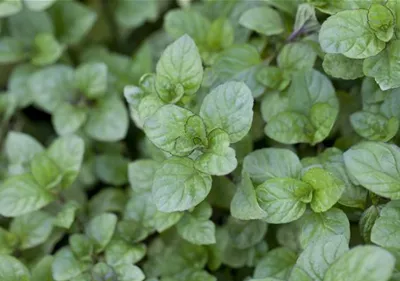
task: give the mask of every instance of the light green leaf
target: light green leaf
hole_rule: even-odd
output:
[[[302,276],[301,280],[308,281],[322,281],[329,266],[349,250],[348,242],[345,237],[339,235],[330,237],[318,239],[310,243],[304,250],[299,257],[290,275],[289,281],[297,281],[299,277],[297,276]]]
[[[255,245],[261,241],[264,237],[267,231],[267,225],[264,221],[258,220],[248,220],[246,221],[238,220],[230,216],[227,223],[227,228],[230,240],[234,248],[241,249],[247,249]]]
[[[359,223],[361,235],[366,243],[371,243],[371,233],[372,229],[375,224],[376,221],[379,217],[379,210],[376,206],[372,205],[362,213]],[[376,245],[381,245],[379,238],[374,241]],[[382,231],[385,232],[385,227],[380,226],[378,232]],[[384,233],[385,236],[381,236],[382,238],[384,237],[385,240],[390,237],[385,234]],[[385,221],[385,218],[381,220]]]
[[[331,76],[337,78],[349,80],[353,80],[364,76],[363,69],[363,60],[356,59],[352,59],[348,58],[343,55],[339,54],[325,54],[323,62],[323,68],[326,73]]]
[[[38,263],[32,268],[31,273],[32,274],[31,281],[52,281],[54,280],[52,276],[52,264],[54,260],[54,257],[52,256],[47,255],[40,259]]]
[[[45,10],[51,6],[56,0],[39,0],[41,1],[35,0],[24,0],[24,4],[28,7],[29,10],[36,11],[40,11]]]
[[[119,281],[141,281],[145,279],[145,276],[140,268],[136,266],[129,264],[122,264],[120,265],[115,267],[115,270],[117,274],[118,278]]]
[[[113,236],[117,221],[117,216],[111,213],[105,213],[98,215],[89,221],[86,230],[86,235],[95,243],[96,251],[97,253],[102,251],[108,244],[111,240],[112,236]]]
[[[55,255],[54,261],[52,265],[52,271],[53,277],[55,281],[68,281],[75,277],[79,276],[85,269],[82,263],[79,262],[75,257],[73,253],[69,247],[65,247],[58,251]]]
[[[143,244],[132,245],[124,241],[125,240],[112,240],[105,250],[105,259],[107,263],[112,266],[117,266],[121,264],[133,264],[137,262],[142,259],[145,255],[146,251],[146,246]]]
[[[322,25],[319,35],[319,41],[323,50],[328,53],[342,54],[348,58],[361,59],[377,55],[380,52],[385,48],[385,43],[377,38],[374,32],[368,25],[368,10],[358,9],[356,10],[352,10],[342,11],[328,18]]]
[[[39,209],[46,205],[55,199],[54,195],[40,187],[31,174],[24,174],[12,177],[11,177],[4,181],[0,186],[0,214],[7,217],[13,217],[23,215]]]
[[[32,159],[35,155],[43,151],[43,146],[39,142],[29,135],[22,133],[14,131],[10,131],[7,136],[5,143],[5,153],[9,162],[13,164],[28,164]]]
[[[56,216],[54,221],[54,225],[62,228],[69,229],[73,223],[74,222],[76,213],[79,208],[78,204],[74,201],[69,201],[71,202],[66,203],[60,211]]]
[[[75,180],[79,173],[81,166],[85,149],[83,140],[79,137],[72,135],[70,136],[66,136],[58,139],[51,144],[47,151],[47,156],[52,159],[61,171],[63,178],[60,184],[62,188],[66,188],[70,186]]]
[[[94,281],[98,281],[102,280],[107,281],[111,281],[118,280],[118,278],[114,268],[107,264],[103,262],[99,262],[93,266],[91,270],[91,279]]]
[[[82,234],[72,234],[69,238],[69,244],[74,255],[76,257],[81,261],[92,261],[93,249],[93,244],[92,242],[86,235]]]
[[[47,156],[46,153],[42,152],[35,155],[32,160],[30,164],[31,172],[34,178],[41,187],[45,189],[51,189],[57,186],[62,180],[62,175],[60,170],[57,166],[56,163]]]
[[[212,88],[229,81],[242,81],[249,87],[252,93],[253,97],[258,97],[264,92],[264,88],[262,84],[258,82],[255,75],[261,67],[261,60],[260,55],[256,48],[253,46],[247,44],[245,45],[234,45],[220,53],[211,69],[212,81]]]
[[[169,11],[165,16],[164,21],[164,27],[167,33],[174,38],[180,37],[186,34],[190,36],[197,43],[201,45],[206,43],[208,34],[210,34],[209,30],[211,25],[209,20],[201,14],[193,10],[187,10],[178,9]]]
[[[75,98],[73,78],[73,70],[71,67],[62,65],[54,65],[42,69],[36,72],[29,78],[28,85],[30,91],[33,96],[35,103],[46,112],[51,113],[61,104],[67,101]]]
[[[256,150],[248,154],[245,158],[243,164],[243,170],[248,173],[254,182],[259,184],[269,179],[278,178],[297,178],[299,174],[302,167],[299,159],[296,154],[291,151],[291,150],[279,148],[265,148],[263,149]]]
[[[0,227],[0,254],[6,254],[4,255],[11,254],[14,252],[18,245],[18,239],[16,235]]]
[[[0,63],[3,64],[15,63],[23,60],[27,58],[29,54],[26,50],[23,42],[16,38],[4,36],[0,38]],[[0,5],[2,4],[1,2]]]
[[[274,179],[269,179],[257,187],[256,190],[257,199],[260,206],[267,214],[265,221],[278,224],[281,223],[287,223],[296,220],[302,216],[306,209],[306,203],[310,202],[312,198],[312,187],[308,184],[297,179],[285,178],[272,178]]]
[[[281,17],[277,11],[267,6],[253,8],[248,10],[240,17],[239,22],[242,26],[255,31],[264,35],[268,36],[280,34],[284,32],[284,26]]]
[[[81,65],[76,69],[75,74],[75,83],[77,88],[84,93],[85,96],[90,99],[95,99],[100,97],[106,94],[107,86],[107,77],[108,73],[107,66],[103,63],[98,63],[94,62],[92,63],[86,63]]]
[[[63,46],[59,44],[55,37],[51,34],[47,33],[40,33],[35,36],[33,44],[34,44],[34,49],[31,61],[34,65],[42,66],[52,64],[56,62],[61,56],[64,50]]]
[[[157,206],[157,209],[163,212],[170,212],[187,210],[199,204],[208,194],[211,188],[211,176],[198,171],[194,167],[194,162],[188,158],[183,158],[173,157],[164,161],[162,165],[156,173],[155,176],[152,189],[153,193],[153,198]]]
[[[355,131],[361,136],[369,140],[380,141],[388,141],[393,138],[396,134],[399,128],[399,121],[397,118],[393,117],[389,119],[379,114],[375,114],[370,112],[362,111],[351,114],[350,119],[351,123]]]
[[[230,142],[234,143],[240,140],[249,132],[253,118],[253,99],[250,89],[242,82],[227,82],[213,89],[204,99],[200,111],[200,115],[203,119],[207,127],[208,132],[212,131],[216,128],[220,128],[229,134]]]
[[[293,33],[291,34],[309,34],[313,32],[318,31],[320,27],[320,25],[316,16],[315,7],[307,3],[303,3],[299,5],[298,5],[297,9],[296,16]]]
[[[21,11],[21,10],[23,6],[21,0],[12,0],[8,1],[2,1],[0,4],[0,18],[7,17],[15,14]]]
[[[45,242],[49,237],[53,229],[53,218],[47,213],[41,211],[38,211],[20,216],[16,218],[11,222],[10,227],[10,232],[18,236],[19,242],[19,249],[27,249],[32,248],[41,244]]]
[[[196,218],[196,217],[190,214],[185,214],[182,219],[178,222],[177,227],[178,234],[183,238],[188,241],[194,244],[201,245],[213,244],[216,243],[215,232],[215,224],[211,221],[207,219]]]
[[[257,79],[260,83],[269,88],[274,90],[283,91],[289,84],[291,80],[290,75],[286,72],[277,67],[271,66],[266,66],[262,68],[257,72]]]
[[[76,132],[86,121],[87,117],[87,113],[85,109],[72,105],[68,103],[62,103],[56,107],[52,115],[52,121],[54,128],[59,135],[67,135]]]
[[[147,119],[144,126],[144,129],[147,136],[157,147],[174,155],[184,156],[189,154],[203,142],[206,136],[205,126],[200,118],[189,110],[170,104],[172,105],[166,105],[157,110],[155,114]]]
[[[288,71],[292,71],[311,70],[314,64],[317,57],[317,54],[309,44],[301,42],[294,42],[296,43],[291,43],[284,45],[277,57],[277,63],[279,67],[283,69]]]
[[[210,48],[217,51],[220,50],[225,49],[231,46],[234,42],[234,38],[235,32],[231,23],[228,19],[222,17],[213,21],[208,32],[207,37],[207,43]],[[202,26],[203,30],[204,30],[204,25]]]
[[[383,5],[379,4],[372,4],[368,10],[368,23],[371,29],[374,30],[376,36],[382,41],[387,42],[391,39],[394,34],[394,28],[395,20],[394,16],[389,8]]]
[[[78,43],[85,37],[95,23],[97,16],[95,12],[91,10],[85,5],[79,2],[71,1],[57,1],[49,10],[54,22],[57,37],[60,41],[69,45],[74,45]]]
[[[378,245],[389,249],[393,249],[400,250],[400,243],[399,239],[400,231],[400,225],[399,221],[400,217],[400,206],[399,201],[391,201],[382,209],[379,215],[376,209],[371,215],[372,217],[371,222],[369,225],[369,229],[371,236],[370,238],[372,242]]]
[[[267,93],[263,98],[261,104],[261,108],[260,108],[263,120],[268,123],[274,116],[282,112],[288,111],[289,109],[289,104],[288,99],[286,91],[282,93],[277,91],[272,91],[274,92]]]
[[[279,142],[287,144],[304,143],[312,142],[314,129],[308,118],[304,115],[299,113],[286,111],[279,113],[270,120],[267,124],[264,130],[266,135],[271,138]]]
[[[333,281],[337,280],[350,281],[386,281],[390,279],[395,263],[395,259],[390,253],[383,249],[375,246],[358,246],[343,255],[334,263],[329,267],[323,280],[326,281]]]
[[[200,157],[195,160],[195,168],[204,173],[212,175],[223,175],[231,173],[237,166],[237,162],[235,150],[229,147],[230,142],[229,135],[224,131],[220,129],[215,129],[208,135],[209,141],[209,148]]]
[[[231,214],[235,218],[243,220],[262,219],[267,215],[264,211],[259,205],[257,199],[255,189],[251,181],[248,173],[243,172],[241,181],[232,200],[230,204],[230,208]]]
[[[268,277],[273,277],[279,279],[279,280],[288,278],[293,266],[296,262],[297,258],[297,254],[293,251],[287,248],[279,247],[268,252],[260,261],[257,265],[254,272],[254,278],[260,279]]]
[[[129,120],[127,111],[125,105],[117,95],[113,94],[103,99],[98,100],[94,106],[90,109],[88,119],[86,124],[84,128],[87,134],[94,139],[99,141],[110,142],[118,141],[124,138],[127,132],[129,124]]]
[[[368,58],[364,60],[363,69],[365,76],[373,77],[383,91],[393,88],[400,87],[400,40],[392,40],[384,50],[375,56]]]
[[[130,185],[133,190],[140,190],[144,189],[148,190],[152,187],[154,175],[157,170],[160,166],[159,162],[149,159],[139,159],[141,160],[136,160],[128,164],[128,177]]]
[[[313,168],[309,169],[303,174],[301,180],[309,184],[314,189],[311,202],[311,207],[314,212],[324,212],[330,209],[340,198],[345,188],[343,181],[336,177],[331,173],[323,169],[318,167]]]
[[[30,281],[30,275],[29,271],[24,264],[23,265],[20,261],[13,257],[8,255],[0,255],[0,277],[2,280],[9,281]]]
[[[117,0],[117,6],[115,9],[115,17],[118,24],[125,28],[134,28],[138,27],[146,21],[146,20],[153,21],[155,20],[158,14],[159,10],[159,3],[156,1],[129,0],[128,0]]]
[[[345,237],[348,242],[350,238],[350,226],[349,221],[346,215],[341,209],[332,208],[326,212],[322,213],[317,213],[311,212],[307,213],[300,219],[299,224],[300,228],[299,241],[302,248],[304,249],[311,243],[317,239],[328,238],[337,235],[341,235]]]
[[[106,212],[122,212],[125,206],[126,200],[127,202],[126,194],[123,190],[114,188],[115,187],[106,188],[101,190],[95,195],[91,199],[89,203],[89,212],[91,216],[97,215]]]
[[[102,181],[113,185],[118,186],[125,184],[128,180],[127,173],[127,169],[129,161],[120,154],[103,154],[96,156],[95,162],[95,172],[98,178]]]
[[[166,48],[157,64],[156,71],[156,87],[159,97],[164,101],[168,103],[175,103],[180,100],[183,95],[192,95],[196,93],[200,86],[203,78],[203,69],[201,59],[197,47],[192,38],[187,35],[184,35]]]
[[[334,125],[339,112],[338,106],[333,107],[333,106],[327,103],[317,103],[312,106],[310,113],[310,120],[312,125],[315,129],[312,140],[312,145],[323,141],[327,137],[328,137],[330,132]]]
[[[30,64],[20,64],[14,68],[10,76],[7,84],[9,93],[11,91],[11,95],[15,95],[17,99],[18,106],[24,108],[28,106],[33,102],[33,98],[29,90],[28,85],[28,79],[38,68]]]
[[[347,170],[351,176],[357,180],[357,182],[369,190],[381,196],[393,199],[400,199],[400,173],[398,172],[400,169],[400,151],[398,147],[394,145],[378,142],[364,142],[354,146],[344,153],[344,159]]]

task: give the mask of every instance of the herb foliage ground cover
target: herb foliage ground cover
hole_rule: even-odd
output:
[[[0,0],[0,281],[363,281],[400,281],[400,0],[198,0],[112,0]]]

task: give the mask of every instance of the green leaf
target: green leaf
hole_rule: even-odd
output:
[[[154,175],[159,167],[160,167],[160,163],[156,161],[149,159],[139,159],[141,160],[136,160],[128,164],[128,177],[130,185],[133,190],[148,190],[152,188],[153,181]]]
[[[32,275],[31,280],[34,281],[52,281],[54,280],[52,276],[52,264],[54,260],[54,257],[52,256],[47,255],[40,259],[38,263],[32,268],[31,273]]]
[[[30,164],[31,172],[34,178],[40,186],[44,188],[49,190],[57,186],[62,180],[62,175],[59,168],[57,167],[56,163],[47,156],[46,153],[42,152],[35,155],[32,160]]]
[[[95,172],[97,176],[101,181],[117,186],[125,184],[128,180],[127,173],[127,169],[129,161],[120,154],[103,154],[97,156],[95,160]]]
[[[269,7],[265,6],[266,7],[259,7],[247,10],[240,18],[239,21],[240,24],[245,27],[267,36],[275,35],[280,34],[284,32],[284,26],[281,17],[277,11]]]
[[[328,136],[330,132],[333,127],[339,112],[337,105],[335,107],[327,103],[318,103],[313,105],[310,112],[310,120],[312,125],[315,129],[312,140],[312,145],[323,141]]]
[[[84,93],[85,96],[90,99],[95,99],[100,97],[106,94],[107,86],[107,80],[108,70],[106,64],[93,62],[94,63],[86,63],[81,65],[76,69],[75,74],[75,83],[77,88]]]
[[[27,58],[28,57],[28,53],[25,48],[25,46],[23,42],[16,38],[4,36],[0,38],[0,63],[3,64],[15,63],[23,60]],[[2,4],[1,2],[0,5]]]
[[[155,114],[146,120],[144,127],[145,132],[147,136],[157,147],[174,155],[184,156],[189,154],[203,142],[206,135],[205,126],[200,118],[189,110],[173,105],[166,105],[157,110]]]
[[[127,200],[125,192],[123,190],[114,188],[115,187],[106,188],[101,190],[97,194],[92,197],[89,203],[89,212],[91,216],[97,215],[106,212],[122,212],[125,206]]]
[[[35,155],[43,151],[43,146],[39,142],[29,135],[22,133],[14,131],[10,131],[7,136],[5,143],[5,152],[8,159],[9,163],[16,164],[28,164],[32,159]]]
[[[362,111],[351,114],[350,119],[351,123],[355,131],[361,136],[369,140],[380,141],[388,141],[393,138],[396,134],[399,128],[399,122],[397,118],[393,117],[389,119],[381,115],[371,113],[369,112]]]
[[[71,1],[56,1],[56,3],[51,7],[50,11],[55,27],[56,34],[60,41],[69,45],[75,45],[81,41],[88,33],[94,24],[96,20],[97,16],[95,12],[91,10],[84,5],[79,2]]]
[[[228,19],[222,17],[213,21],[208,32],[207,37],[207,43],[209,47],[213,50],[222,50],[227,48],[231,46],[234,42],[234,38],[235,32],[231,23]],[[203,30],[204,30],[204,25],[202,26]]]
[[[82,234],[72,234],[69,238],[69,244],[74,255],[75,256],[81,261],[92,261],[93,249],[93,244],[91,240],[86,236]]]
[[[235,156],[235,150],[229,147],[230,142],[229,135],[224,131],[220,129],[215,129],[208,135],[209,141],[209,148],[200,157],[196,159],[195,164],[195,168],[200,171],[207,174],[214,175],[223,175],[231,173],[235,169],[237,165],[237,160]]]
[[[308,184],[297,179],[285,178],[274,178],[267,180],[256,188],[257,199],[260,206],[267,214],[265,221],[278,224],[281,223],[287,223],[296,220],[302,216],[306,209],[306,203],[310,203],[312,196],[312,187]]]
[[[240,249],[247,249],[255,245],[261,241],[264,237],[267,231],[267,224],[260,220],[250,220],[244,221],[238,220],[232,217],[228,218],[227,226],[228,232],[230,239],[230,241],[235,248]]]
[[[207,131],[210,132],[216,128],[220,128],[229,134],[230,142],[234,143],[240,140],[249,132],[253,118],[253,99],[250,89],[242,82],[227,82],[213,89],[204,99],[200,111],[200,115],[203,119],[207,127]]]
[[[12,72],[10,76],[7,84],[9,93],[10,92],[17,97],[17,101],[19,106],[23,108],[29,105],[33,102],[33,98],[30,92],[28,86],[28,82],[29,77],[38,69],[36,67],[30,64],[22,64],[15,67]]]
[[[368,23],[370,27],[374,31],[377,38],[387,43],[392,37],[394,33],[394,28],[395,20],[394,16],[389,8],[383,5],[379,4],[372,4],[368,10]]]
[[[118,278],[119,281],[141,281],[145,279],[145,276],[140,268],[136,266],[129,264],[123,264],[116,267],[115,270],[117,274]]]
[[[117,221],[117,216],[113,214],[109,213],[103,213],[105,214],[98,215],[92,219],[90,221],[86,229],[86,234],[95,244],[96,252],[101,252],[108,244],[111,240],[112,236],[113,236]]]
[[[379,217],[379,210],[376,206],[372,205],[362,213],[359,223],[361,235],[366,243],[371,243],[371,233],[373,226],[374,226],[376,221]],[[378,245],[382,244],[380,243],[379,242],[379,237],[375,243]],[[385,227],[383,227],[377,231],[380,232],[381,230],[385,231]],[[385,240],[389,237],[385,235]]]
[[[59,44],[55,37],[51,34],[47,33],[41,33],[36,35],[33,43],[34,45],[34,52],[30,61],[35,65],[41,66],[55,63],[61,56],[64,50],[63,46]]]
[[[284,45],[284,46],[279,53],[277,59],[277,63],[279,67],[287,71],[292,71],[311,70],[314,64],[317,57],[317,54],[309,44],[301,42],[294,42],[296,43],[291,43]]]
[[[315,167],[308,170],[303,174],[301,180],[309,184],[314,190],[312,195],[311,206],[312,210],[317,213],[326,211],[330,209],[340,198],[345,188],[344,183],[340,179],[336,177],[331,173],[319,167]]]
[[[69,201],[71,202],[66,203],[60,211],[56,216],[54,221],[54,225],[62,228],[69,229],[72,225],[75,219],[76,212],[79,208],[78,204],[74,201]]]
[[[399,190],[400,175],[398,166],[400,162],[400,151],[398,147],[394,145],[378,142],[364,142],[354,146],[344,153],[344,159],[347,170],[352,177],[356,179],[357,182],[369,190],[381,196],[393,199],[400,199],[400,188]]]
[[[22,0],[13,0],[9,1],[2,1],[0,4],[0,18],[7,17],[15,14],[21,11],[23,5],[21,1]]]
[[[23,250],[35,247],[45,242],[49,237],[53,229],[53,218],[47,213],[41,211],[37,211],[31,213],[20,216],[16,218],[11,222],[10,227],[10,231],[18,237],[19,241],[19,248]]]
[[[341,54],[349,58],[360,59],[366,58],[377,55],[380,52],[385,48],[385,43],[377,38],[373,30],[369,27],[368,20],[368,10],[359,9],[355,10],[342,11],[328,18],[322,25],[319,35],[319,41],[323,50],[328,53]]]
[[[157,64],[156,71],[156,87],[159,97],[164,101],[168,103],[175,103],[180,100],[183,95],[192,95],[197,92],[201,84],[203,77],[203,69],[201,59],[197,47],[192,38],[187,35],[184,35],[166,48]]]
[[[114,269],[109,265],[102,262],[98,262],[100,263],[95,264],[91,270],[91,276],[93,281],[114,281],[118,280],[117,275]]]
[[[55,254],[54,261],[52,265],[52,274],[55,281],[68,281],[75,277],[79,276],[84,270],[84,265],[77,260],[69,247],[64,247]]]
[[[45,10],[51,6],[57,0],[43,0],[39,1],[35,0],[24,0],[24,4],[28,7],[29,10],[36,11],[40,11]]]
[[[62,103],[56,107],[52,115],[52,121],[55,131],[56,129],[57,134],[61,136],[71,134],[77,131],[86,122],[87,118],[87,113],[85,109],[72,105],[68,103]]]
[[[212,32],[209,32],[211,25],[209,20],[201,14],[193,10],[187,10],[177,9],[169,11],[165,16],[164,21],[164,27],[167,33],[174,38],[178,38],[186,34],[190,36],[196,43],[201,44],[205,44],[207,41],[207,36]]]
[[[2,280],[9,281],[29,281],[31,280],[29,271],[24,264],[23,264],[18,260],[15,258],[11,256],[5,255],[0,255],[0,277]]]
[[[112,95],[97,101],[93,108],[90,109],[88,119],[86,124],[84,128],[87,134],[96,140],[100,141],[109,142],[113,142],[118,141],[124,138],[127,133],[129,122],[128,114],[126,108],[124,104],[119,97],[115,95]]]
[[[348,58],[343,55],[339,54],[325,54],[323,62],[323,68],[326,73],[331,76],[337,78],[349,80],[353,80],[364,76],[363,69],[363,60],[352,59]]]
[[[379,215],[377,210],[371,214],[372,218],[372,222],[368,225],[371,236],[370,238],[373,243],[386,248],[399,250],[400,248],[399,238],[400,232],[400,226],[399,222],[400,214],[400,208],[399,201],[390,201],[381,211]]]
[[[196,217],[190,214],[185,214],[182,219],[178,222],[177,227],[178,234],[183,238],[188,241],[194,244],[201,245],[213,244],[216,243],[215,234],[215,224],[211,221],[207,219],[196,218]]]
[[[373,77],[383,91],[393,88],[400,87],[399,77],[400,69],[399,65],[400,59],[400,40],[392,40],[384,50],[375,56],[370,57],[364,60],[363,69],[365,76]]]
[[[345,237],[339,235],[330,237],[318,239],[310,243],[304,250],[299,257],[289,277],[289,281],[303,280],[316,281],[322,281],[329,266],[349,250],[348,242]],[[302,275],[302,279],[298,278]]]
[[[242,179],[230,204],[230,208],[231,214],[235,218],[243,220],[262,219],[267,215],[264,211],[259,205],[257,199],[255,189],[252,183],[248,173],[244,172],[242,175]]]
[[[146,247],[142,244],[132,245],[128,243],[123,240],[112,240],[105,250],[105,259],[108,264],[114,267],[123,264],[133,264],[137,262],[142,259],[145,255],[146,251]]]
[[[282,112],[288,111],[289,109],[289,104],[288,100],[287,93],[283,92],[283,93],[276,91],[272,91],[274,92],[267,93],[263,98],[261,104],[261,108],[260,108],[263,120],[266,122],[270,122],[272,118]]]
[[[212,88],[229,81],[242,81],[249,87],[252,93],[253,97],[258,97],[264,92],[264,88],[262,84],[258,82],[255,75],[259,70],[261,66],[261,60],[260,55],[256,48],[247,44],[245,45],[234,45],[220,53],[211,69],[212,81]]]
[[[393,269],[394,269],[395,259],[390,253],[383,249],[375,246],[358,246],[343,255],[329,267],[323,280],[328,281],[340,280],[347,281],[386,281],[390,279]]]
[[[263,280],[262,278],[273,277],[279,280],[288,278],[291,271],[297,259],[297,254],[293,251],[287,248],[279,247],[268,252],[260,261],[257,265],[254,272],[254,278]]]
[[[115,17],[118,24],[124,28],[134,28],[138,27],[146,21],[146,20],[153,21],[155,20],[158,14],[159,10],[159,3],[155,1],[127,0],[119,0],[116,8],[115,9]]]
[[[291,34],[308,34],[319,30],[320,26],[318,20],[316,16],[315,8],[311,5],[307,3],[302,3],[304,4],[300,4],[297,8],[296,16],[293,33]]]
[[[16,235],[2,228],[0,228],[0,254],[5,254],[5,255],[13,253],[17,247],[18,243],[18,239]]]
[[[40,108],[49,113],[51,113],[61,104],[75,97],[73,81],[73,70],[71,67],[62,65],[54,65],[42,69],[36,72],[29,78],[28,85],[30,91],[33,96],[35,102]]]
[[[203,201],[208,194],[211,188],[211,176],[198,171],[194,167],[194,162],[188,158],[183,158],[173,157],[164,161],[162,165],[156,173],[155,176],[152,189],[153,193],[153,198],[159,211],[166,212],[183,211],[191,208]]]
[[[289,85],[291,80],[289,75],[288,73],[281,70],[280,68],[272,66],[268,66],[261,68],[257,73],[257,80],[268,88],[280,91],[282,91]]]
[[[3,182],[0,187],[0,214],[7,217],[13,217],[23,215],[39,209],[46,205],[55,199],[54,195],[44,189],[42,189],[30,174],[23,174],[17,176],[11,177]]]
[[[243,170],[248,173],[254,182],[259,184],[269,179],[278,178],[296,178],[299,176],[302,166],[299,159],[296,154],[291,151],[291,150],[279,148],[265,148],[263,149],[255,150],[247,155],[244,160],[243,165]]]
[[[83,140],[79,137],[73,135],[69,136],[66,136],[58,139],[51,144],[47,151],[47,155],[58,167],[61,171],[62,175],[62,180],[60,184],[62,188],[66,188],[70,186],[75,180],[79,173],[81,166],[85,149]]]
[[[310,212],[305,214],[298,222],[300,227],[299,241],[302,248],[304,249],[311,243],[317,239],[330,238],[336,235],[341,235],[345,237],[348,242],[350,238],[350,226],[349,221],[346,215],[341,209],[332,208],[326,212],[322,213],[316,213]]]

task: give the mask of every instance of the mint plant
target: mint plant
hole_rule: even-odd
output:
[[[400,156],[399,139],[400,105],[400,2],[396,0],[335,1],[323,0],[264,1],[164,0],[63,1],[59,0],[0,0],[0,280],[11,281],[393,281],[400,280]]]

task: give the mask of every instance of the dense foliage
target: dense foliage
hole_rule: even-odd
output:
[[[0,281],[7,281],[310,281],[400,281],[400,61],[400,0],[180,0],[0,0],[0,185]]]

